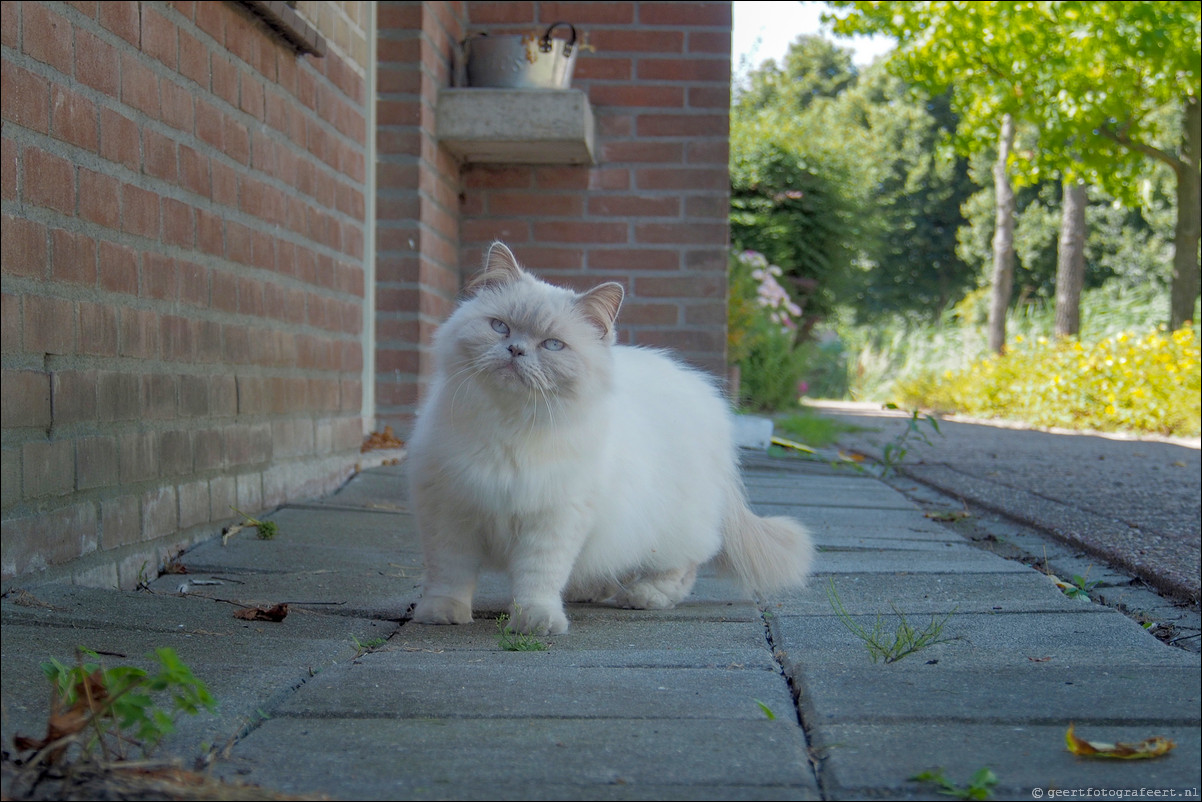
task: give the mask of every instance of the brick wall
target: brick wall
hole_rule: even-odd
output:
[[[673,2],[302,2],[295,8],[327,38],[325,57],[300,56],[237,2],[7,2],[3,4],[2,197],[3,581],[35,574],[127,587],[182,547],[218,531],[236,505],[247,513],[331,489],[351,470],[364,429],[375,425],[408,425],[429,373],[429,339],[493,237],[509,241],[522,260],[552,281],[583,288],[612,278],[628,288],[620,335],[627,342],[670,347],[718,376],[724,375],[727,214],[727,128],[730,4]],[[434,122],[438,90],[451,82],[455,44],[471,31],[528,32],[559,20],[575,22],[591,47],[579,57],[574,86],[587,90],[598,122],[598,164],[591,167],[459,166],[438,143]]]
[[[330,489],[350,473],[362,436],[361,398],[366,156],[365,64],[349,54],[364,37],[364,3],[305,4],[330,7],[325,57],[300,56],[240,5],[222,2],[6,2],[2,4],[2,201],[3,578],[66,574],[80,583],[129,586],[187,543],[213,535],[238,507],[247,513]]]
[[[463,172],[461,262],[468,273],[478,268],[486,244],[496,237],[509,243],[522,262],[554,282],[583,289],[611,279],[624,284],[628,293],[619,321],[622,341],[673,348],[684,358],[724,379],[729,191],[728,156],[731,3],[727,2],[472,2],[467,4],[471,32],[520,33],[542,30],[555,21],[571,21],[593,49],[579,54],[572,86],[587,91],[598,125],[598,164],[592,167],[548,166],[471,166]]]
[[[451,310],[459,287],[458,246],[459,165],[436,143],[435,110],[438,88],[450,85],[455,46],[464,36],[464,2],[390,2],[379,6],[377,138],[376,367],[376,410],[378,421],[404,431],[431,370],[429,344],[434,329]]]
[[[673,348],[684,358],[724,379],[729,183],[727,166],[731,10],[729,2],[471,2],[380,4],[380,145],[377,412],[382,421],[406,427],[429,374],[429,343],[432,332],[451,310],[460,282],[478,268],[488,244],[496,237],[508,242],[525,264],[554,282],[583,289],[607,280],[621,281],[629,294],[619,321],[622,341]],[[438,89],[451,84],[452,47],[467,34],[485,30],[493,34],[542,32],[551,22],[572,21],[592,47],[578,57],[573,86],[587,91],[598,123],[598,163],[591,167],[493,165],[460,167],[448,161],[433,134],[433,105]]]

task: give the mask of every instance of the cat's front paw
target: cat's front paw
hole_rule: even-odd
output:
[[[512,610],[511,619],[511,629],[522,634],[551,635],[564,634],[568,629],[568,620],[561,606],[539,605],[535,604],[523,606],[515,603]]]
[[[412,615],[412,620],[417,623],[441,625],[446,624],[463,624],[472,623],[471,605],[457,598],[442,596],[422,597],[417,604]]]

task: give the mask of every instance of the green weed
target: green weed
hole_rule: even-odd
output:
[[[896,662],[911,654],[933,645],[954,640],[952,637],[943,637],[943,630],[950,617],[950,613],[942,618],[932,616],[930,624],[921,631],[915,629],[895,606],[890,605],[897,618],[897,622],[892,632],[888,631],[885,621],[878,615],[871,629],[867,629],[850,615],[843,604],[831,579],[828,583],[827,592],[828,599],[836,615],[844,626],[863,642],[874,663],[882,660],[886,663]]]
[[[768,720],[775,720],[776,716],[773,710],[767,705],[758,699],[754,699],[755,703],[764,714]]]
[[[269,540],[274,538],[278,533],[278,525],[273,521],[264,521],[256,519],[244,513],[231,505],[231,509],[243,516],[244,520],[241,524],[236,525],[229,528],[225,536],[227,538],[241,529],[249,526],[256,528],[259,539]]]
[[[545,651],[549,648],[547,644],[530,635],[519,633],[512,629],[508,614],[502,613],[497,617],[498,639],[499,646],[506,651]]]
[[[935,444],[921,427],[924,423],[932,429],[935,434],[942,435],[937,419],[929,414],[923,414],[916,410],[912,410],[906,427],[890,442],[885,445],[882,452],[881,471],[882,478],[886,477],[896,470],[897,466],[903,462],[909,450],[911,437],[917,438],[930,447]],[[898,405],[894,403],[886,403],[885,409],[898,410]]]
[[[992,788],[999,782],[996,775],[990,768],[984,767],[974,773],[966,786],[959,786],[948,780],[941,769],[922,772],[910,778],[915,781],[932,783],[938,786],[938,793],[964,800],[986,800],[992,798]]]
[[[374,651],[387,642],[386,638],[380,637],[370,638],[360,642],[357,636],[352,635],[352,640],[356,649],[356,653],[353,659],[356,659],[366,654]]]
[[[1065,583],[1066,586],[1062,586],[1062,590],[1069,598],[1081,598],[1090,600],[1092,591],[1100,584],[1100,580],[1088,580],[1088,569],[1085,576],[1074,574],[1070,583]]]
[[[147,756],[168,735],[174,732],[174,724],[180,715],[194,715],[202,710],[215,711],[216,703],[206,687],[178,657],[172,648],[158,648],[152,656],[160,664],[156,674],[131,666],[103,667],[96,652],[82,648],[78,650],[77,665],[71,668],[55,659],[42,664],[42,669],[52,686],[50,724],[46,738],[40,741],[18,737],[18,747],[46,752],[48,762],[57,761],[74,743],[85,757],[99,750],[106,760],[125,759],[128,746],[135,745]]]

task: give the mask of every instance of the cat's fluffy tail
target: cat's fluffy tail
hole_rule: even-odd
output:
[[[741,488],[735,481],[728,491],[727,512],[724,521],[723,548],[718,561],[719,565],[734,574],[746,588],[755,591],[765,591],[804,584],[811,571],[814,554],[812,539],[805,527],[794,519],[782,516],[760,517],[750,510]]]

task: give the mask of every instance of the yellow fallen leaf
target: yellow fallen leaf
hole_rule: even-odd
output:
[[[814,453],[814,449],[798,442],[777,436],[772,436],[771,443],[780,446],[809,453]]]
[[[1066,735],[1067,749],[1075,755],[1091,757],[1121,759],[1139,759],[1159,757],[1171,751],[1176,745],[1174,741],[1160,736],[1155,736],[1134,744],[1120,743],[1093,742],[1077,737],[1074,732],[1074,725],[1070,723]]]

